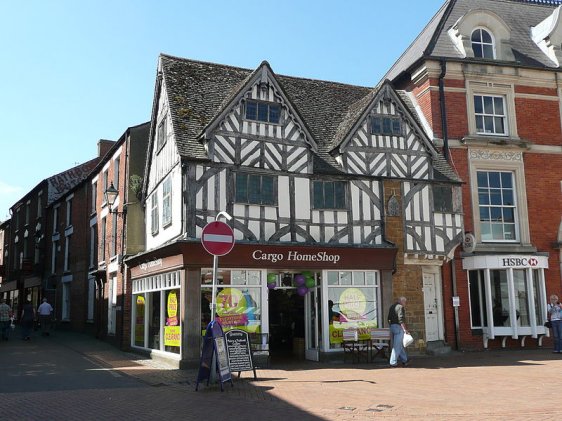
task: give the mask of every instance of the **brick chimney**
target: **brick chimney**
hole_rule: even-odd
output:
[[[111,148],[111,147],[117,142],[109,140],[101,139],[98,142],[98,157],[104,157]]]

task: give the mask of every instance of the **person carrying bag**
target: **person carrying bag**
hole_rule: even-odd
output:
[[[405,297],[401,297],[389,308],[388,320],[392,337],[392,349],[390,359],[390,367],[397,367],[400,362],[405,367],[409,365],[411,361],[408,357],[404,345],[405,334],[410,334],[408,333],[405,321],[405,307],[407,300]]]

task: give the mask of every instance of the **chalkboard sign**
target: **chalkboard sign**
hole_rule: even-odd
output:
[[[218,374],[222,392],[223,390],[223,382],[230,381],[233,386],[230,368],[228,364],[227,354],[224,335],[222,328],[217,321],[211,321],[207,327],[202,349],[199,370],[195,390],[197,391],[200,382],[207,380],[207,385],[209,384],[211,376],[211,370],[215,369]],[[216,363],[215,367],[212,367],[213,356],[215,357]]]
[[[256,372],[253,365],[250,342],[248,333],[241,330],[236,329],[226,332],[225,336],[227,348],[229,365],[232,372],[253,371],[254,373],[254,379],[256,379]]]

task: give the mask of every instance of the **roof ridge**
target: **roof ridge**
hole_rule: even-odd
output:
[[[421,31],[417,35],[407,48],[406,48],[389,69],[382,78],[381,80],[385,80],[392,71],[394,69],[413,47],[416,43],[422,36],[430,25],[433,23],[437,16],[441,15],[441,21],[445,17],[445,13],[441,13],[443,9],[448,7],[457,1],[455,0],[447,0],[438,10],[427,23]],[[435,31],[423,52],[424,56],[426,54],[427,48],[434,38],[437,31],[437,27]]]
[[[252,73],[256,70],[260,68],[263,64],[267,64],[273,71],[273,68],[270,63],[266,60],[262,60],[258,66],[254,68],[241,67],[228,65],[225,64],[201,60],[198,60],[169,55],[170,54],[160,53],[160,56],[167,58],[184,62],[202,64],[208,65],[219,66],[223,68],[228,68],[236,70],[247,71]],[[352,87],[356,87],[369,89],[373,89],[373,87],[366,86],[334,81],[324,79],[320,79],[305,77],[301,77],[289,75],[286,75],[275,72],[276,76],[286,78],[316,82],[330,83],[331,84]]]

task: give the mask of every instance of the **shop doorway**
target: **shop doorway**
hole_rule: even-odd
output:
[[[268,293],[269,345],[270,353],[273,359],[310,360],[319,361],[319,345],[321,341],[321,315],[320,279],[319,274],[306,271],[302,273],[293,273],[287,272],[279,274],[273,273],[268,274]],[[273,288],[269,281],[275,282]]]
[[[297,289],[292,287],[282,287],[269,290],[269,347],[272,360],[297,359],[304,359],[305,327],[304,309],[305,305],[305,298],[297,293]]]

